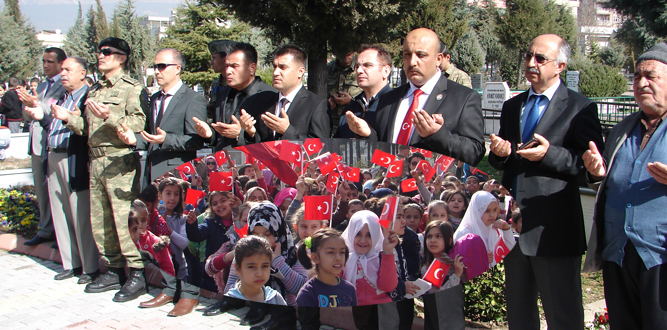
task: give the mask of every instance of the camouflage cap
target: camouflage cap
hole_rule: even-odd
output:
[[[125,40],[118,38],[112,37],[108,37],[100,42],[99,47],[100,49],[105,46],[107,46],[115,48],[123,52],[127,55],[130,55],[131,51],[131,50],[128,44]]]
[[[230,53],[230,52],[233,47],[237,43],[231,40],[213,40],[215,41],[211,41],[208,45],[209,50],[211,54],[220,53],[226,54],[225,55],[225,56]]]

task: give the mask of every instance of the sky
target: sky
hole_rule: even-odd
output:
[[[78,10],[78,0],[19,0],[20,8],[23,14],[33,25],[37,31],[42,30],[53,30],[60,29],[64,34],[74,24]],[[134,4],[138,16],[170,16],[171,10],[183,3],[186,0],[136,0]],[[113,15],[113,10],[120,1],[118,0],[102,0],[101,2],[108,19],[110,20]],[[91,5],[95,6],[95,0],[81,0],[84,19],[87,12]]]

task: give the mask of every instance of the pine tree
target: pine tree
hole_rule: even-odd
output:
[[[141,17],[136,16],[135,8],[133,4],[134,0],[125,0],[125,2],[121,2],[117,7],[116,15],[113,24],[117,24],[120,31],[120,38],[126,40],[132,51],[129,57],[129,73],[133,75],[140,75],[144,73],[150,62],[152,62],[155,54],[156,43],[154,38],[150,35],[150,31],[146,27],[140,26]]]
[[[119,24],[117,12],[115,9],[112,21],[112,25],[110,29],[110,35],[108,35],[112,37],[121,38],[122,36],[122,31]]]
[[[471,75],[479,72],[483,65],[486,55],[484,50],[481,46],[477,34],[474,29],[470,29],[463,37],[459,39],[455,48],[450,50],[451,56],[451,60],[458,68]]]
[[[70,56],[78,56],[87,59],[88,54],[89,50],[86,42],[87,36],[84,28],[84,24],[82,11],[81,2],[79,2],[79,9],[76,21],[72,27],[70,27],[66,35],[66,38],[64,43],[63,50]]]
[[[3,51],[0,51],[0,59],[4,59],[5,63],[0,64],[3,68],[2,75],[7,74],[21,79],[32,76],[39,72],[43,47],[35,35],[36,33],[34,27],[27,21],[23,17],[17,0],[5,0],[5,7],[2,13],[12,22],[4,22],[0,28],[0,33],[5,40],[0,43]],[[9,71],[4,73],[6,66]]]
[[[25,22],[21,12],[20,9],[19,5],[18,0],[5,0],[5,9],[10,18],[11,16],[15,22],[20,26],[22,26]]]
[[[110,30],[107,21],[106,15],[103,8],[100,0],[96,0],[96,10],[97,10],[95,18],[96,18],[96,26],[95,26],[97,38],[96,40],[96,44],[99,45],[99,42],[104,39],[111,36]]]
[[[84,25],[85,35],[85,41],[84,43],[87,50],[86,52],[87,56],[84,58],[88,63],[90,72],[94,72],[97,71],[97,61],[99,50],[99,43],[102,39],[98,32],[98,26],[99,28],[97,14],[91,5],[86,15],[86,21]]]

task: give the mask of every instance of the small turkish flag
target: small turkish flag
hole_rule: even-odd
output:
[[[222,150],[215,153],[215,158],[218,166],[221,167],[227,162],[228,156],[227,152],[223,150]]]
[[[187,176],[184,172],[180,171],[178,172],[181,177],[182,180],[184,181],[188,181],[188,177]]]
[[[447,172],[454,162],[454,159],[451,157],[443,155],[442,155],[438,157],[436,161],[436,165],[443,171],[441,172]]]
[[[371,162],[380,166],[387,167],[394,161],[395,157],[394,155],[390,154],[378,149],[376,149],[372,157]]]
[[[332,194],[335,193],[339,183],[340,178],[339,174],[335,172],[331,172],[328,176],[326,187],[327,191],[331,192]]]
[[[489,177],[490,176],[486,173],[478,169],[479,168],[472,167],[471,175],[472,173],[472,175],[481,174],[485,176],[485,177]]]
[[[353,181],[354,182],[358,182],[360,177],[360,169],[358,168],[348,166],[344,165],[342,169],[342,175],[345,180]]]
[[[333,195],[328,195],[324,196],[304,196],[305,209],[304,220],[331,220],[332,211],[333,205]]]
[[[388,197],[386,200],[382,210],[382,212],[379,218],[380,225],[388,229],[389,223],[395,219],[398,206],[398,197]]]
[[[308,138],[310,139],[306,139],[304,143],[304,147],[308,156],[312,156],[314,154],[318,153],[323,147],[323,145],[319,138]]]
[[[436,169],[432,167],[430,163],[429,162],[425,160],[421,160],[418,164],[417,166],[421,171],[424,175],[424,181],[426,182],[430,182],[431,178],[436,174]]]
[[[232,191],[233,181],[232,172],[210,172],[209,175],[209,189],[211,192],[216,191]]]
[[[433,155],[431,151],[423,149],[417,148],[411,148],[411,151],[412,153],[417,152],[421,153],[425,158],[429,158],[433,157]]]
[[[189,188],[186,193],[185,203],[188,204],[192,205],[195,207],[197,207],[206,194],[204,191],[201,191]]]
[[[234,229],[237,234],[238,234],[239,238],[243,238],[247,236],[248,232],[248,228],[247,224],[242,228],[238,229],[235,223],[234,225]]]
[[[503,238],[500,236],[498,241],[495,245],[494,250],[494,254],[495,262],[498,263],[506,256],[507,256],[510,251],[510,250],[505,243]]]
[[[282,144],[281,151],[280,149],[279,159],[292,163],[296,164],[300,164],[303,159],[303,155],[301,151],[301,146],[297,144],[287,142]]]
[[[404,162],[403,159],[399,159],[390,163],[387,168],[387,173],[386,177],[389,178],[395,177],[399,177],[402,175]]]
[[[330,153],[328,152],[312,160],[316,161],[316,162],[320,169],[322,174],[325,175],[329,173],[335,169],[336,168],[337,160],[336,162],[337,156],[335,153]]]
[[[175,168],[178,170],[188,175],[190,175],[194,173],[195,172],[194,165],[191,163],[193,162],[187,162]]]
[[[440,288],[444,282],[448,271],[451,265],[444,263],[437,259],[434,259],[424,276],[423,279],[438,288]]]
[[[401,190],[403,193],[410,192],[414,191],[418,189],[416,181],[414,178],[410,178],[410,179],[403,180],[401,183]]]

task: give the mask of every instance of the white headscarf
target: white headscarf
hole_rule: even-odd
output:
[[[487,226],[482,222],[482,217],[490,204],[497,201],[496,197],[490,193],[482,190],[480,190],[473,195],[471,199],[470,204],[458,228],[454,234],[454,242],[466,234],[470,233],[475,234],[481,237],[485,244],[487,251],[493,251],[494,246],[498,238],[498,232],[491,226]]]
[[[359,261],[363,270],[364,277],[371,286],[380,292],[377,288],[377,280],[380,263],[379,256],[383,248],[383,242],[384,238],[379,221],[378,215],[366,209],[355,213],[350,220],[349,224],[342,234],[342,236],[350,252],[344,273],[344,279],[350,282],[356,287],[357,273],[357,261]],[[361,255],[356,252],[354,248],[354,239],[357,234],[365,225],[367,225],[371,236],[371,249],[367,254]]]

